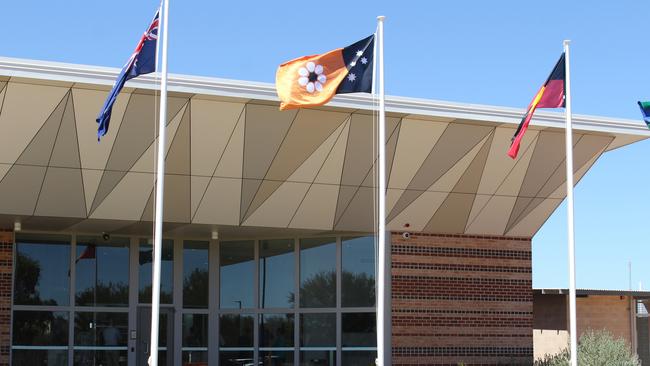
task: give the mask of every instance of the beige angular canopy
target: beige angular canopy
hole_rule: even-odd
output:
[[[167,118],[165,220],[174,229],[186,227],[255,228],[369,232],[374,228],[376,148],[373,144],[376,121],[370,96],[354,95],[337,98],[328,107],[279,112],[273,85],[187,76],[171,76]],[[97,143],[95,118],[118,71],[112,69],[2,58],[0,68],[0,225],[21,221],[42,229],[71,230],[119,230],[148,223],[153,217],[154,168],[157,102],[153,75],[131,81],[117,99],[108,135]],[[523,110],[391,97],[387,98],[387,167],[388,171],[387,220],[389,229],[445,233],[532,236],[565,197],[563,114],[538,112],[531,129],[525,136],[518,160],[510,160],[505,153]],[[641,122],[575,115],[574,157],[575,178],[577,182],[603,153],[650,136]]]

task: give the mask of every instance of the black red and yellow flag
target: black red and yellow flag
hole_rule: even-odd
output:
[[[508,151],[508,156],[514,159],[517,157],[522,138],[527,129],[531,119],[534,113],[537,108],[556,108],[565,107],[565,54],[563,53],[553,69],[547,80],[539,90],[527,109],[526,113],[522,119],[512,139],[511,145]]]
[[[305,56],[292,60],[280,65],[276,73],[276,89],[281,102],[280,110],[323,105],[330,101],[335,94],[361,92],[370,93],[372,88],[372,82],[374,50],[374,34],[347,47],[336,49],[320,55]]]

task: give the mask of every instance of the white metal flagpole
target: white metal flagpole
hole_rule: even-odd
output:
[[[155,218],[153,258],[151,316],[150,351],[149,366],[158,366],[159,315],[160,305],[160,290],[162,239],[164,183],[165,165],[166,126],[167,114],[167,57],[168,35],[168,18],[169,0],[162,0],[162,13],[160,17],[161,20],[159,29],[162,39],[161,53],[162,57],[161,64],[161,84],[158,137],[155,208]]]
[[[386,278],[386,229],[385,216],[386,175],[385,106],[384,71],[383,27],[385,16],[378,16],[377,42],[378,68],[378,80],[379,108],[378,147],[379,156],[378,161],[378,237],[377,312],[376,316],[377,324],[377,366],[390,366],[390,357],[386,357],[385,333],[386,325],[386,312],[391,310],[386,308],[386,290],[385,286]]]
[[[565,56],[565,104],[566,126],[566,143],[565,147],[566,151],[566,165],[567,209],[568,235],[569,273],[570,321],[570,334],[571,366],[577,366],[577,329],[576,306],[576,282],[575,259],[574,226],[574,201],[573,192],[574,188],[573,169],[573,149],[572,126],[571,100],[570,83],[570,75],[569,40],[565,40],[563,44]]]

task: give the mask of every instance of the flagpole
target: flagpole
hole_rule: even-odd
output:
[[[158,345],[160,298],[162,235],[165,161],[166,130],[167,100],[167,66],[168,26],[168,18],[169,0],[162,0],[162,10],[160,26],[162,40],[161,81],[160,103],[157,154],[156,191],[155,201],[154,236],[152,285],[150,351],[149,366],[158,366]]]
[[[385,290],[386,280],[386,227],[385,218],[386,214],[385,206],[386,184],[386,155],[385,148],[386,144],[385,133],[385,100],[384,77],[384,38],[384,16],[377,16],[378,25],[377,30],[378,80],[379,108],[378,149],[379,156],[378,161],[378,240],[377,311],[376,315],[377,325],[377,366],[389,366],[391,362],[387,354],[385,341],[386,319],[386,311],[387,295]],[[390,308],[388,315],[390,318]]]
[[[577,338],[576,297],[576,281],[575,258],[574,227],[574,199],[573,192],[574,188],[573,169],[573,149],[572,126],[571,100],[570,83],[570,69],[569,46],[570,40],[564,40],[563,44],[565,56],[565,70],[566,74],[565,85],[566,92],[565,96],[566,134],[565,146],[566,152],[566,165],[567,209],[568,239],[569,267],[570,326],[570,332],[571,366],[577,366]]]

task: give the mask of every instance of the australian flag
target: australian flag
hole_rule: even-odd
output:
[[[644,101],[646,102],[639,101],[638,104],[641,110],[644,119],[649,129],[650,127],[650,101]]]
[[[156,67],[156,52],[159,24],[159,9],[148,28],[141,38],[135,50],[121,71],[100,112],[96,120],[98,124],[98,140],[108,132],[112,110],[114,104],[119,93],[127,80],[131,79],[143,74],[147,74],[155,71]]]
[[[360,92],[372,93],[372,84],[374,52],[374,35],[370,36],[342,49],[342,53],[345,64],[348,69],[348,73],[346,77],[339,85],[335,94],[340,94]]]

